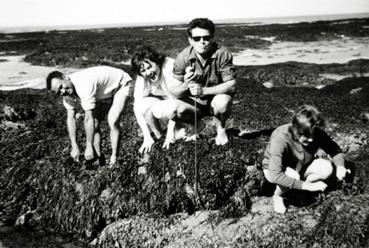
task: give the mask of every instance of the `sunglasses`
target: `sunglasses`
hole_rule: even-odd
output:
[[[204,41],[208,41],[213,37],[209,35],[206,36],[193,36],[192,38],[195,42],[199,42],[202,38]]]

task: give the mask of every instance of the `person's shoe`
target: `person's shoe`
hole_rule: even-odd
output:
[[[287,209],[285,205],[282,197],[277,195],[274,195],[273,197],[274,211],[278,213],[282,214],[286,213]]]

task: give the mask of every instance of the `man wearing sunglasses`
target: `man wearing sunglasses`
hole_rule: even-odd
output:
[[[268,145],[264,154],[264,158],[262,162],[264,171],[265,178],[271,183],[276,184],[276,189],[273,196],[274,206],[274,210],[279,213],[285,213],[287,209],[283,200],[283,195],[291,189],[313,191],[323,191],[328,187],[324,180],[330,177],[333,171],[332,162],[336,167],[336,176],[338,180],[342,180],[349,171],[345,168],[344,157],[340,148],[323,130],[324,121],[316,107],[305,105],[298,109],[293,117],[292,122],[278,127],[272,134]],[[330,159],[317,158],[319,148],[332,158]]]
[[[119,129],[119,120],[125,106],[126,100],[130,93],[130,87],[131,77],[126,73],[119,69],[107,66],[96,66],[67,75],[59,71],[53,71],[47,76],[46,83],[47,89],[58,95],[63,97],[63,104],[67,111],[67,126],[72,148],[70,154],[75,161],[78,161],[80,154],[77,138],[76,110],[80,104],[85,113],[84,122],[86,134],[86,146],[84,154],[86,160],[90,161],[96,158],[103,165],[105,161],[101,152],[101,142],[100,123],[108,114],[108,121],[110,129],[110,134],[112,153],[110,159],[110,165],[114,165],[117,160],[120,130]]]
[[[215,28],[214,23],[208,19],[204,18],[197,18],[190,22],[187,29],[190,46],[184,49],[177,57],[174,64],[173,72],[174,78],[179,81],[168,85],[168,89],[173,95],[177,96],[181,103],[176,106],[175,118],[190,123],[194,124],[195,114],[198,120],[205,116],[215,116],[214,120],[217,128],[216,145],[223,145],[229,142],[225,129],[225,123],[229,116],[232,103],[233,95],[236,89],[236,74],[232,55],[227,49],[213,41]],[[197,123],[198,126],[202,124]]]

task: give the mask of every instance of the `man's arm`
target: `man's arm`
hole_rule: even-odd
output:
[[[68,109],[67,112],[67,125],[68,133],[70,138],[72,149],[71,154],[72,158],[76,161],[78,161],[80,153],[77,141],[77,136],[76,134],[77,128],[75,116],[76,112],[75,109]]]
[[[268,170],[270,174],[271,183],[277,184],[277,185],[289,188],[300,189],[302,188],[303,181],[293,178],[285,174],[285,169],[283,163],[282,165],[284,151],[287,149],[287,144],[285,140],[280,137],[278,133],[272,134],[270,142],[270,153]]]
[[[346,175],[347,172],[349,172],[345,167],[345,162],[344,155],[341,149],[335,141],[333,141],[331,137],[324,131],[320,129],[316,129],[317,135],[318,136],[320,145],[323,150],[332,157],[333,163],[336,167],[336,176],[339,180],[343,180]]]
[[[94,120],[93,109],[89,110],[85,110],[85,117],[84,121],[86,136],[86,143],[85,158],[86,160],[90,160],[93,159],[94,155],[93,150],[93,142],[95,129],[94,128]]]
[[[187,52],[185,50],[178,54],[178,55],[174,62],[173,66],[172,75],[166,84],[166,86],[170,94],[176,98],[183,96],[188,93],[188,82],[186,82],[186,77],[185,79],[186,72],[186,68],[187,68],[189,64],[187,60],[185,55],[183,55]]]
[[[202,95],[210,95],[227,94],[231,94],[235,93],[236,89],[236,79],[233,79],[226,82],[210,87],[203,87],[202,90]]]

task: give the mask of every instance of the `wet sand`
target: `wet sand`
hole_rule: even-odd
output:
[[[286,62],[291,61],[307,63],[323,64],[338,63],[346,63],[351,60],[358,59],[369,59],[369,37],[357,38],[352,38],[343,36],[338,39],[330,41],[302,42],[274,42],[272,37],[262,38],[273,42],[271,46],[267,50],[257,49],[247,49],[234,55],[234,63],[237,65],[262,65]]]
[[[329,41],[305,42],[275,42],[273,37],[264,37],[263,39],[273,42],[269,49],[247,49],[242,52],[234,54],[234,63],[241,66],[254,65],[262,65],[287,62],[291,61],[320,64],[341,63],[346,63],[351,60],[363,58],[364,59],[369,59],[369,37],[359,38],[353,38],[342,36],[335,40]],[[0,56],[0,72],[0,90],[14,90],[22,88],[31,88],[40,89],[45,88],[45,78],[51,70],[59,69],[67,73],[73,72],[79,70],[76,68],[59,68],[43,66],[36,66],[23,61],[25,56]],[[328,75],[329,78],[342,78],[342,75]]]
[[[45,88],[45,79],[48,73],[54,70],[58,69],[68,73],[75,71],[78,69],[68,68],[61,68],[42,66],[36,66],[26,62],[23,60],[25,56],[18,56],[0,56],[0,75],[0,89],[5,91],[10,90],[14,90],[24,88],[28,88],[41,89]]]

